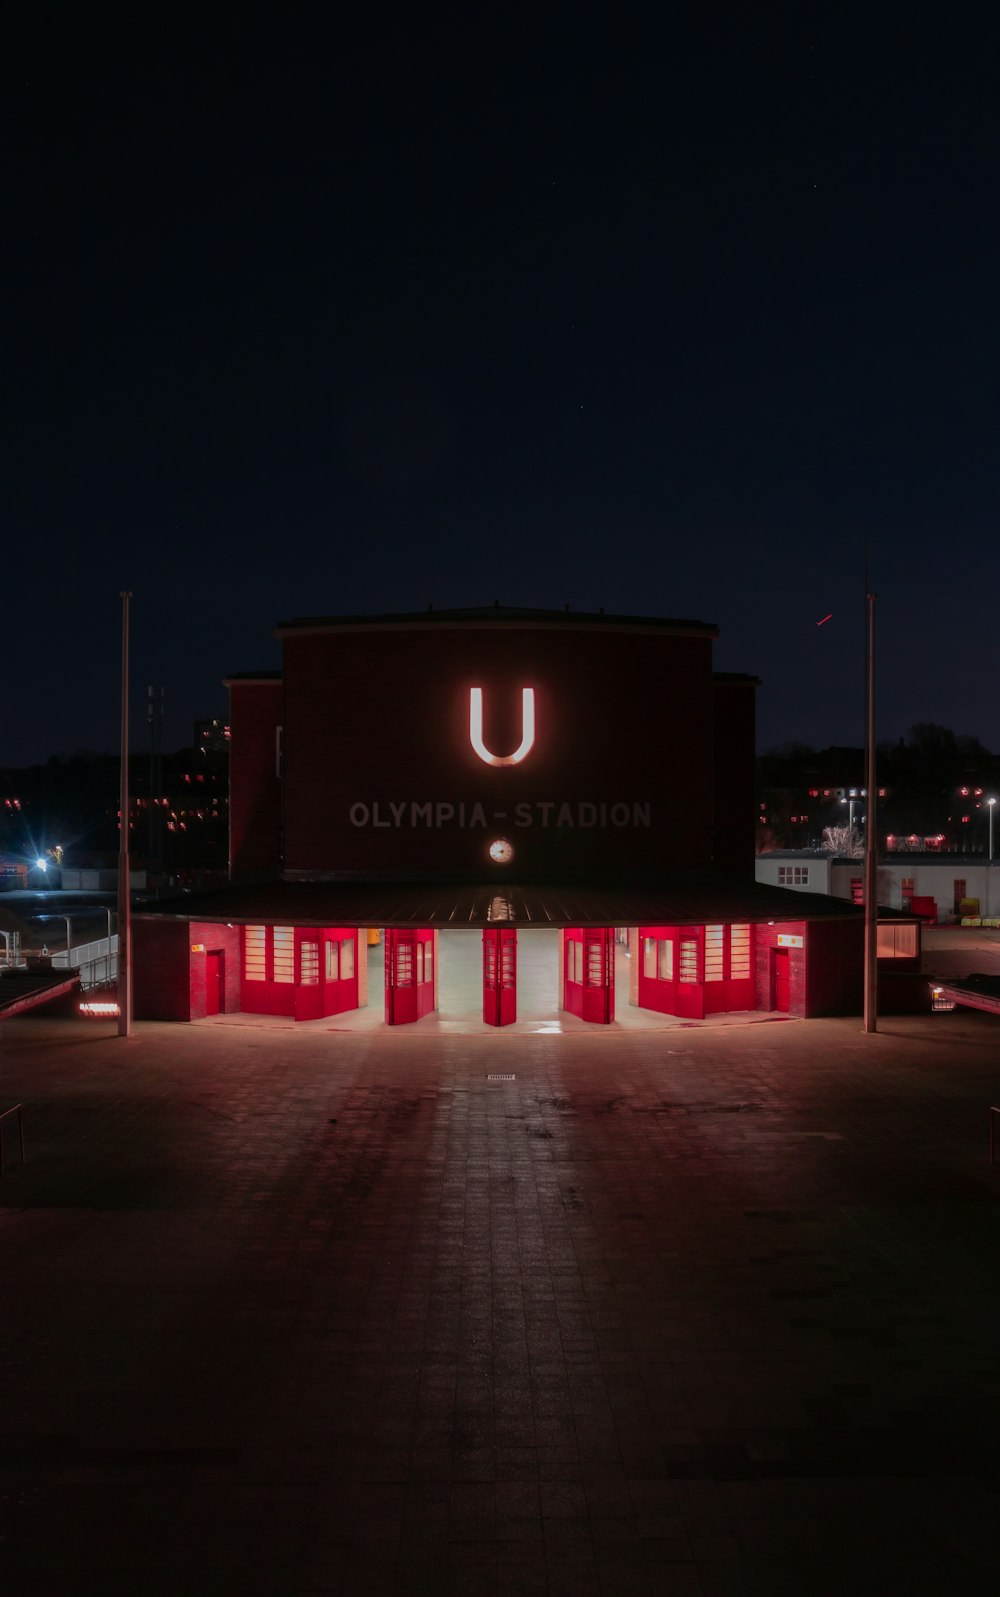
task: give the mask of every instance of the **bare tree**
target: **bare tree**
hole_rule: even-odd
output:
[[[857,859],[863,855],[863,837],[857,828],[838,826],[828,826],[823,829],[823,849],[827,852]]]

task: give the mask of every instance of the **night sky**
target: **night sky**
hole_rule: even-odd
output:
[[[880,736],[931,719],[1000,747],[996,687],[998,420],[998,30],[990,8],[798,4],[780,7],[371,8],[363,21],[337,7],[70,8],[18,6],[4,45],[11,76],[3,263],[2,766],[117,744],[120,588],[133,590],[134,731],[141,744],[147,683],[166,687],[165,748],[188,742],[196,715],[226,712],[225,672],[279,665],[273,625],[294,616],[492,603],[656,613],[718,622],[717,667],[760,674],[759,742],[859,743],[863,735],[863,547],[868,534],[878,615]]]

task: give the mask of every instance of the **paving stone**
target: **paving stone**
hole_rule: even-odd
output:
[[[16,1020],[0,1032],[1,1091],[25,1106],[28,1161],[0,1184],[0,1269],[6,1286],[0,1332],[0,1567],[5,1597],[219,1597],[352,1597],[361,1593],[757,1597],[979,1592],[995,1575],[1000,1306],[1000,1171],[988,1167],[986,1107],[997,1098],[997,1027],[991,1016],[960,1013],[883,1021],[872,1038],[855,1021],[480,1036],[439,1028],[393,1034],[242,1026],[139,1026],[132,1041],[75,1021]],[[515,1072],[515,1083],[486,1083],[489,1070]]]

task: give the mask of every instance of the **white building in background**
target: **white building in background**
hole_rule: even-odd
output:
[[[927,914],[940,922],[1000,918],[1000,860],[990,861],[981,855],[902,853],[882,857],[878,866],[878,901],[883,907]],[[810,893],[824,893],[859,904],[863,901],[864,859],[835,856],[818,851],[778,851],[756,856],[755,871],[756,881]]]

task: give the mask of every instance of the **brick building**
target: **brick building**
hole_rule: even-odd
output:
[[[777,1011],[801,1016],[857,1012],[861,1001],[863,915],[851,904],[754,883],[754,677],[713,671],[714,626],[696,621],[498,607],[292,622],[281,625],[282,671],[231,676],[230,886],[145,910],[134,921],[136,1015],[187,1020],[233,1009],[317,1019],[379,1001],[388,1025],[416,1021],[439,1006],[444,931],[476,939],[482,950],[482,1021],[501,1026],[517,1016],[519,973],[542,947],[545,928],[562,1009],[599,1025],[614,1021],[616,1002],[695,1020],[720,1012]],[[381,994],[368,991],[370,931],[377,928]],[[628,992],[615,992],[615,947],[628,945]]]

